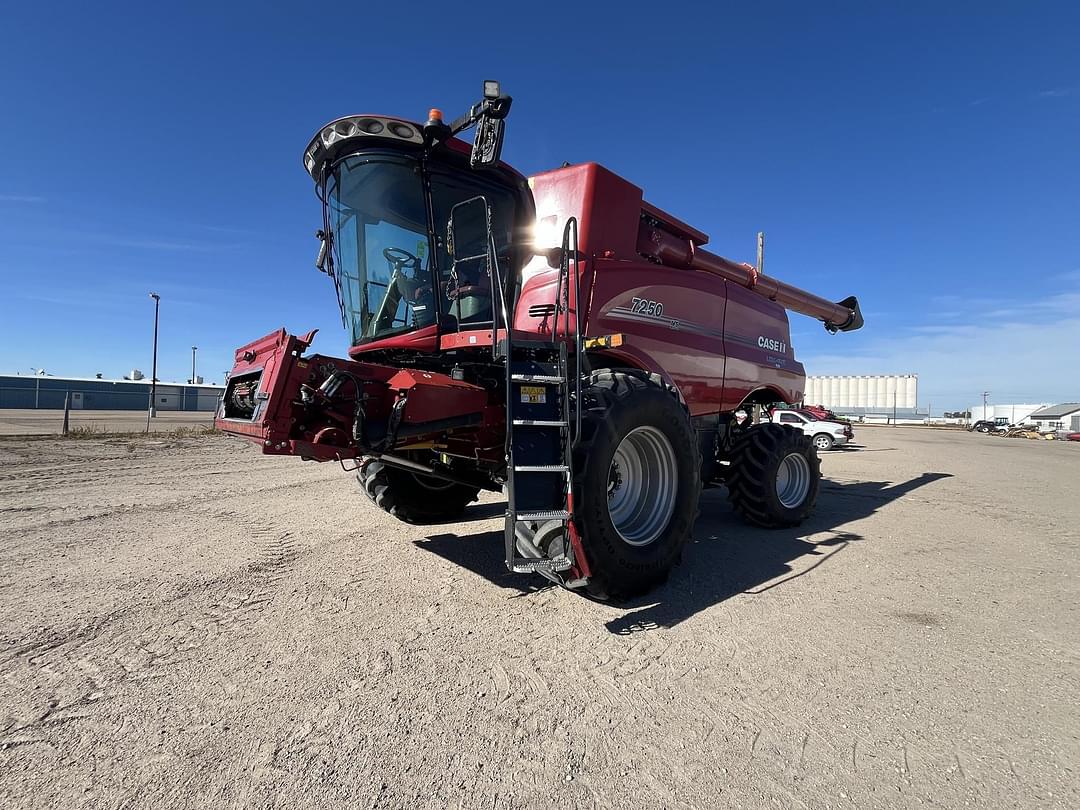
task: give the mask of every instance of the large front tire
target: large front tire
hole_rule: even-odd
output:
[[[410,523],[430,523],[443,521],[459,517],[468,505],[478,497],[480,489],[445,481],[391,466],[373,457],[366,457],[357,473],[357,479],[363,492],[377,507],[403,521]]]
[[[656,377],[637,372],[604,370],[593,373],[581,395],[582,434],[575,452],[575,515],[592,572],[588,591],[598,599],[624,599],[644,592],[667,579],[670,569],[678,562],[696,519],[701,485],[699,447],[686,409],[673,391]]]
[[[797,526],[808,516],[816,501],[820,484],[820,462],[811,439],[795,429],[777,424],[765,423],[747,429],[735,441],[730,454],[731,468],[726,480],[730,500],[736,512],[750,523],[768,528]]]

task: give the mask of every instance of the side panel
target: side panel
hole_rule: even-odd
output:
[[[536,239],[540,248],[558,247],[568,217],[577,217],[579,226],[579,249],[587,256],[604,256],[610,258],[629,259],[636,256],[636,242],[642,206],[642,190],[596,163],[586,163],[541,173],[528,179],[536,205]]]
[[[723,328],[726,298],[724,285],[705,274],[664,268],[653,264],[607,261],[597,261],[586,335],[621,333],[625,336],[621,352],[666,377],[680,390],[693,417],[724,410],[725,349]]]
[[[803,394],[803,370],[792,352],[786,311],[780,306],[707,273],[667,268],[652,264],[596,260],[596,271],[585,333],[591,336],[616,333],[624,334],[624,345],[616,352],[669,379],[680,391],[693,417],[735,409],[751,392],[768,387],[786,401],[798,401]]]
[[[790,330],[787,312],[782,306],[736,284],[728,283],[728,297],[727,316],[724,329],[727,354],[725,385],[725,409],[734,408],[752,392],[767,387],[776,389],[788,404],[802,401],[805,384],[804,366],[796,360],[790,339]]]
[[[555,329],[553,312],[544,313],[544,307],[555,303],[558,292],[558,270],[547,267],[545,262],[543,269],[533,274],[524,284],[517,300],[513,319],[514,329],[530,334],[535,339],[539,336],[549,339],[554,331],[561,336],[573,333],[573,325],[576,321],[578,307],[573,282],[569,284],[568,296],[570,315],[570,329],[567,330],[566,313],[561,314],[557,329]],[[588,268],[594,263],[590,260],[581,260],[579,288],[583,301],[588,301],[593,275]]]

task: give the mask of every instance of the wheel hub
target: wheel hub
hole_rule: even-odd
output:
[[[610,499],[614,494],[622,485],[622,478],[618,462],[613,460],[609,473],[608,490],[606,490]]]
[[[800,453],[791,453],[782,459],[777,469],[775,487],[778,499],[784,507],[791,509],[799,507],[805,500],[810,489],[811,476],[809,464],[804,456]]]
[[[616,449],[609,472],[608,509],[613,526],[623,540],[632,546],[644,546],[654,541],[666,529],[674,512],[678,485],[678,470],[675,452],[666,436],[657,428],[646,426],[634,429],[624,437]]]

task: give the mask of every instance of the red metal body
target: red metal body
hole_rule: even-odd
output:
[[[547,172],[530,178],[540,230],[558,234],[569,217],[577,217],[580,227],[582,319],[584,335],[623,334],[622,346],[604,351],[615,364],[635,367],[660,374],[677,388],[694,416],[733,410],[753,393],[788,403],[802,399],[805,375],[791,348],[789,325],[785,308],[761,293],[774,288],[771,284],[752,289],[737,282],[736,268],[748,280],[751,270],[696,248],[707,242],[707,236],[643,200],[641,189],[596,164],[585,164]],[[541,256],[525,268],[526,280],[516,309],[515,328],[535,334],[551,334],[551,320],[529,317],[530,306],[552,300],[558,273]],[[635,300],[660,303],[662,312],[637,311]],[[826,317],[847,318],[830,303]],[[807,305],[819,306],[824,300],[805,293]],[[674,245],[686,245],[685,254],[677,255]]]
[[[540,248],[558,248],[564,225],[573,216],[579,227],[579,302],[570,294],[571,315],[580,317],[584,337],[621,334],[619,345],[590,352],[592,365],[633,367],[659,374],[675,387],[695,418],[732,411],[747,401],[796,403],[802,400],[805,376],[791,346],[787,307],[843,329],[859,316],[855,310],[795,288],[702,249],[709,237],[645,201],[640,188],[593,162],[541,173],[527,180],[536,207],[537,255],[520,270],[523,280],[511,318],[515,338],[567,337],[541,309],[553,301],[559,272]],[[219,428],[261,442],[265,453],[295,454],[324,461],[414,446],[421,437],[429,448],[498,465],[505,432],[505,407],[499,391],[425,369],[425,357],[440,358],[427,366],[445,369],[447,352],[464,362],[490,362],[492,342],[500,337],[490,327],[450,332],[435,325],[350,348],[351,360],[301,356],[314,336],[290,337],[282,330],[239,349],[232,379],[257,378],[258,406],[251,418],[229,418],[227,401],[218,418]],[[359,412],[365,424],[390,423],[392,443],[380,446],[354,436]],[[353,393],[321,400],[311,393],[339,371],[353,382]],[[407,367],[363,361],[366,356],[384,357],[389,349],[415,358]],[[468,148],[453,139],[449,147],[458,152]],[[326,409],[326,417],[316,417],[314,404]]]
[[[456,380],[440,373],[302,354],[314,338],[315,330],[301,337],[289,336],[283,328],[237,350],[231,382],[251,377],[257,390],[255,411],[238,419],[230,415],[227,400],[219,411],[215,422],[221,430],[259,442],[264,453],[299,456],[320,461],[354,458],[367,450],[354,434],[357,402],[362,404],[365,423],[378,423],[389,419],[399,404],[396,436],[405,444],[444,435],[448,423],[470,428],[469,455],[476,455],[473,443],[478,440],[496,461],[502,446],[504,406],[489,389]],[[345,398],[321,396],[318,387],[336,372],[345,376],[342,384],[356,386]],[[307,402],[302,389],[306,386],[309,390]]]

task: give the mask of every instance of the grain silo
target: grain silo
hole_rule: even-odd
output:
[[[841,375],[807,376],[804,401],[808,404],[820,404],[829,409],[854,416],[891,418],[895,410],[896,417],[906,419],[921,418],[917,411],[918,397],[916,374],[898,375]]]
[[[903,379],[904,386],[903,407],[913,409],[917,406],[917,375],[906,375]]]

